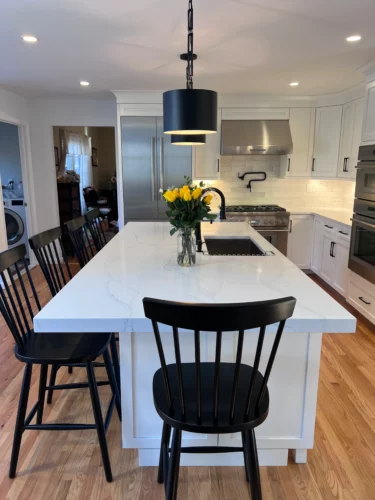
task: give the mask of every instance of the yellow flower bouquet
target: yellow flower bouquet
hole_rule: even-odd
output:
[[[196,185],[193,185],[190,178],[186,177],[183,185],[179,187],[172,187],[162,191],[162,195],[166,202],[168,209],[166,213],[173,227],[169,233],[172,235],[179,230],[178,241],[178,263],[183,266],[192,266],[195,262],[195,236],[194,231],[198,224],[205,219],[210,220],[214,220],[217,216],[214,214],[210,214],[210,205],[213,195],[204,193],[204,183],[202,182]]]

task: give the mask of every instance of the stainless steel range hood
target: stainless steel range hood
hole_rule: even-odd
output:
[[[293,149],[292,139],[288,120],[223,120],[221,124],[221,155],[257,155],[261,154],[272,155],[284,155],[292,153]]]

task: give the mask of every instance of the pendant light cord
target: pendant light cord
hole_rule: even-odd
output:
[[[186,78],[186,89],[193,89],[193,7],[192,0],[189,0],[188,9],[188,28],[187,51],[187,57]]]

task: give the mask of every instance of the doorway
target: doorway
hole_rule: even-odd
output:
[[[2,250],[15,247],[24,243],[27,250],[27,259],[29,262],[29,252],[28,235],[29,235],[27,215],[27,203],[25,200],[24,185],[19,132],[19,128],[17,125],[0,121],[0,174],[2,186],[0,201],[4,208],[1,223],[4,229],[5,237],[6,241],[2,242]]]
[[[65,223],[84,214],[92,208],[99,208],[105,232],[117,232],[118,207],[117,202],[115,127],[63,126],[53,126],[54,152],[60,223],[63,233],[62,241],[67,254],[72,256],[73,250],[70,240],[65,230]]]

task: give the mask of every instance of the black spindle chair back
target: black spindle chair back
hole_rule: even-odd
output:
[[[0,274],[3,284],[0,288],[0,310],[12,334],[17,345],[21,348],[33,333],[33,325],[32,323],[35,313],[41,310],[41,306],[36,291],[25,257],[26,253],[26,248],[24,244],[18,246],[0,253]],[[14,279],[14,273],[18,278],[17,284]],[[22,263],[23,269],[19,268]],[[9,284],[7,278],[9,279]]]
[[[72,277],[72,275],[62,242],[62,232],[60,227],[55,228],[35,235],[29,239],[30,246],[34,253],[45,277],[52,295],[56,295],[66,284]]]
[[[93,248],[90,236],[85,217],[81,216],[65,223],[67,229],[76,255],[80,265],[81,269],[88,263],[95,254]]]
[[[95,247],[98,253],[107,243],[101,222],[101,218],[100,213],[98,208],[90,210],[85,214],[86,221],[92,237]]]
[[[216,339],[213,382],[211,390],[213,395],[212,426],[217,422],[220,410],[222,416],[219,397],[220,388],[221,358],[222,335],[226,332],[238,332],[238,337],[230,400],[227,410],[228,424],[227,432],[229,432],[236,412],[242,356],[245,334],[246,330],[259,329],[254,361],[245,401],[241,401],[240,407],[244,409],[243,422],[252,419],[261,403],[266,391],[269,378],[286,321],[293,313],[296,301],[292,296],[279,299],[259,302],[232,304],[185,304],[149,298],[144,298],[143,302],[146,317],[150,319],[152,323],[162,370],[166,398],[170,411],[175,411],[171,388],[171,381],[159,328],[159,323],[172,327],[176,370],[176,377],[178,388],[178,413],[183,420],[186,416],[184,382],[191,387],[191,381],[184,381],[179,334],[179,329],[194,331],[195,369],[195,389],[196,399],[195,403],[196,423],[199,427],[202,411],[202,368],[200,344],[200,332],[216,332]],[[278,326],[261,384],[256,384],[256,380],[262,352],[267,325],[275,324],[276,322]]]

